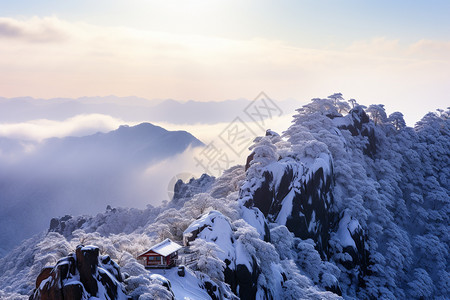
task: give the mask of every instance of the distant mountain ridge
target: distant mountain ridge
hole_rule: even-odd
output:
[[[230,122],[250,104],[251,100],[243,99],[216,101],[198,101],[190,100],[185,102],[171,99],[161,100],[152,100],[136,97],[127,97],[107,96],[105,97],[85,97],[73,99],[69,98],[37,99],[30,97],[6,98],[0,97],[0,121],[10,123],[23,122],[38,119],[63,120],[81,114],[103,114],[128,121],[135,121],[148,120],[152,122],[167,122],[177,124],[193,124],[198,123],[211,124],[221,122]],[[298,101],[290,99],[276,102],[283,112],[289,113],[301,105]]]
[[[154,203],[165,199],[153,199],[161,187],[152,187],[145,172],[148,167],[182,153],[188,149],[204,146],[202,142],[186,131],[169,131],[161,127],[148,123],[144,123],[134,126],[121,126],[114,131],[78,137],[50,138],[41,143],[4,138],[0,138],[0,229],[0,253],[21,240],[45,228],[51,218],[58,215],[87,213],[102,210],[109,204],[120,206],[142,203]],[[16,218],[17,214],[24,218]],[[17,227],[20,231],[16,232]]]
[[[99,132],[95,134],[81,137],[52,138],[45,140],[42,150],[48,153],[53,153],[57,154],[58,160],[64,161],[68,155],[76,155],[80,153],[88,154],[99,161],[116,157],[123,161],[134,164],[139,163],[148,163],[174,155],[182,152],[189,147],[200,147],[205,145],[202,142],[186,131],[169,131],[161,127],[148,123],[143,123],[133,126],[123,125],[113,131],[105,133]]]

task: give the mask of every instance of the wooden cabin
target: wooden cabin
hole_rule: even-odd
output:
[[[178,251],[183,247],[169,239],[165,239],[164,241],[155,245],[137,257],[138,261],[142,263],[146,268],[169,268],[175,266],[178,258]]]

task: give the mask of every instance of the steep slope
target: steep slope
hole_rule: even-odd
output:
[[[263,228],[272,227],[271,223],[285,225],[296,236],[303,239],[311,238],[315,248],[326,262],[331,262],[341,269],[339,277],[340,287],[346,297],[396,299],[400,298],[445,297],[449,288],[448,281],[440,279],[448,277],[449,249],[447,235],[444,231],[449,229],[449,175],[449,112],[429,113],[414,130],[405,126],[401,113],[395,113],[387,117],[382,105],[371,105],[367,110],[357,105],[344,116],[338,110],[345,113],[345,106],[332,99],[314,99],[311,103],[298,110],[292,126],[283,134],[286,140],[271,134],[257,140],[248,161],[247,177],[241,190],[240,203],[247,209],[256,212],[243,214],[243,218],[258,229],[263,238],[272,240]],[[424,247],[436,254],[432,260],[425,254]]]
[[[298,237],[305,239],[312,238],[318,242],[317,246],[320,252],[325,258],[328,254],[328,244],[330,228],[336,220],[332,210],[333,200],[332,186],[333,182],[332,162],[329,153],[322,153],[313,159],[301,161],[291,157],[279,158],[274,156],[272,161],[263,166],[257,162],[260,158],[269,159],[266,154],[272,142],[269,137],[264,137],[255,145],[250,163],[249,175],[250,179],[242,186],[240,197],[243,204],[246,208],[257,207],[269,222],[284,225]],[[277,136],[275,140],[282,140]]]
[[[290,299],[296,296],[307,298],[338,299],[337,295],[316,289],[308,278],[297,273],[296,267],[287,260],[280,257],[274,246],[262,240],[254,228],[241,220],[233,222],[218,211],[213,210],[201,216],[185,230],[185,241],[189,242],[190,248],[198,257],[195,268],[210,276],[213,280],[227,283],[235,294],[241,299]],[[293,290],[292,284],[296,286]]]

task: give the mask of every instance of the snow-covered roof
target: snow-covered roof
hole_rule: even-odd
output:
[[[144,255],[150,251],[152,251],[159,254],[163,256],[167,256],[182,248],[182,246],[178,244],[167,238],[163,241],[155,245],[143,253],[138,256],[140,256]]]

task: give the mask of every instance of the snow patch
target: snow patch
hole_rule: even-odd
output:
[[[192,270],[186,267],[185,270],[185,276],[183,277],[178,276],[176,268],[170,269],[155,269],[148,272],[152,274],[156,274],[165,278],[169,281],[176,300],[186,300],[190,299],[194,300],[210,300],[211,298],[205,290],[201,287],[203,283],[195,274]]]
[[[236,265],[245,265],[250,272],[252,271],[253,267],[252,263],[252,259],[248,252],[245,248],[243,244],[238,240],[236,243]]]
[[[291,189],[287,196],[283,199],[281,209],[276,219],[276,223],[281,225],[285,225],[287,221],[287,218],[292,214],[293,200],[295,193],[294,189]]]
[[[356,229],[352,226],[355,226],[355,222],[351,222],[353,221],[349,215],[346,212],[341,220],[340,219],[338,231],[336,233],[337,237],[340,242],[342,246],[347,247],[345,246],[350,246],[356,249],[356,245],[350,233],[350,223],[352,223],[351,226],[352,229]]]

